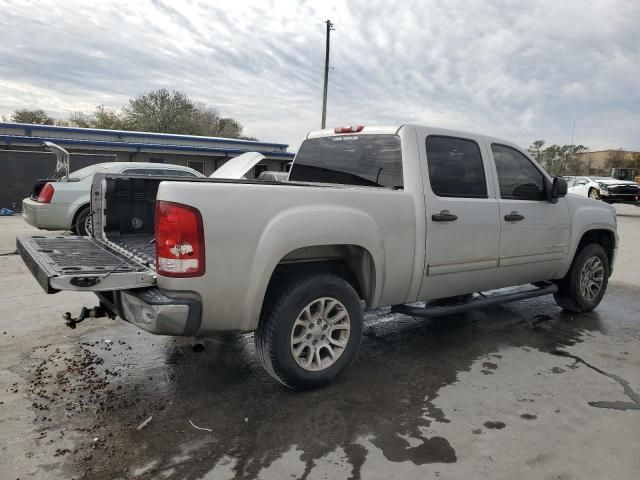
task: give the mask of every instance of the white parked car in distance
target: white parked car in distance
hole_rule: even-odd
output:
[[[23,199],[22,206],[22,216],[27,223],[38,228],[48,230],[70,230],[79,235],[91,235],[92,229],[92,221],[90,213],[90,191],[94,175],[98,173],[130,174],[179,177],[205,177],[192,168],[176,165],[141,162],[110,162],[91,165],[80,169],[74,172],[68,173],[68,153],[56,145],[48,143],[47,147],[58,155],[56,171],[51,180],[44,182],[37,182],[30,197]]]
[[[582,196],[586,196],[598,200],[602,200],[608,203],[630,203],[637,204],[640,200],[640,186],[636,182],[616,179],[609,177],[583,177],[577,176],[568,181],[568,193],[576,194]]]

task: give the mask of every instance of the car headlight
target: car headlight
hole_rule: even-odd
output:
[[[602,193],[608,193],[608,190],[606,185],[601,183],[598,183],[600,189]]]

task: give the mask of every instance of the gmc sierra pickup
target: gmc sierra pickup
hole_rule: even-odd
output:
[[[115,315],[151,333],[201,338],[221,332],[254,332],[256,349],[266,370],[284,385],[296,389],[313,388],[331,381],[354,360],[363,332],[363,310],[391,305],[394,312],[426,317],[448,315],[501,302],[552,294],[560,307],[575,312],[589,312],[599,304],[606,290],[618,246],[615,212],[611,206],[588,198],[568,195],[565,180],[551,177],[521,149],[507,141],[471,133],[408,124],[392,127],[343,127],[309,133],[298,152],[286,182],[225,179],[154,178],[131,175],[97,174],[91,190],[92,237],[27,235],[17,237],[17,250],[48,294],[61,290],[94,291],[100,303],[77,318],[65,315],[70,327],[88,316]]]

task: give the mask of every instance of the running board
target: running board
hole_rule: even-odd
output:
[[[473,309],[482,308],[494,305],[542,296],[555,293],[559,290],[557,284],[546,282],[536,283],[537,288],[510,293],[500,294],[496,294],[488,296],[476,297],[466,302],[447,306],[428,306],[422,307],[407,305],[395,305],[391,307],[392,313],[400,313],[413,316],[429,318],[438,317],[462,313]]]

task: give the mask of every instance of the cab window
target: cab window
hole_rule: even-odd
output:
[[[480,150],[478,145],[475,141],[459,138],[433,135],[427,137],[426,144],[427,162],[431,187],[435,195],[443,197],[458,197],[487,198],[487,190],[485,174]]]
[[[504,145],[496,144],[492,144],[491,147],[497,171],[501,198],[505,199],[528,200],[546,200],[546,194],[544,184],[544,177],[542,173],[525,155],[513,148]]]

